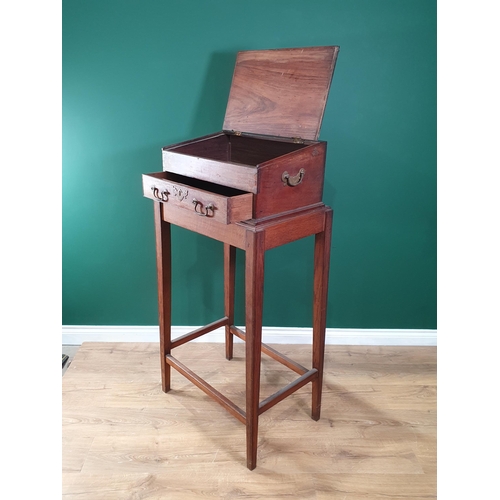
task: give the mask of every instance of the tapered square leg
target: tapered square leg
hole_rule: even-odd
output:
[[[264,276],[264,256],[265,252],[264,239],[264,233],[248,231],[246,241],[245,282],[246,310],[246,423],[247,449],[247,466],[251,471],[256,467],[258,438],[258,413],[259,409],[262,331],[263,290]]]
[[[160,340],[161,375],[163,392],[170,391],[170,376],[171,368],[166,362],[166,355],[171,353],[171,232],[170,223],[163,221],[163,205],[158,202],[154,202],[155,225],[157,270],[159,322]]]
[[[226,243],[224,245],[224,314],[228,319],[228,325],[225,326],[225,337],[226,359],[231,360],[233,356],[233,335],[230,330],[230,326],[234,325],[234,309],[235,287],[235,272],[236,248]]]
[[[313,420],[319,420],[321,409],[322,390],[325,344],[326,320],[329,270],[331,239],[333,212],[329,207],[325,213],[325,218],[324,231],[315,235],[314,260],[314,288],[313,311],[313,353],[312,366],[318,370],[318,378],[312,382],[312,410],[311,415]]]

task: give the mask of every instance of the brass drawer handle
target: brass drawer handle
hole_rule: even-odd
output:
[[[199,201],[193,198],[192,202],[195,206],[194,209],[197,214],[201,216],[212,217],[215,215],[215,207],[213,203],[209,203],[205,208],[205,212],[203,212],[203,204]]]
[[[301,168],[297,174],[293,176],[289,176],[291,175],[286,171],[283,172],[281,179],[284,185],[287,186],[294,187],[300,184],[302,181],[305,174],[305,169]]]
[[[153,186],[151,189],[153,192],[153,196],[158,200],[163,202],[167,202],[168,201],[168,197],[170,193],[166,190],[160,192],[159,189]]]

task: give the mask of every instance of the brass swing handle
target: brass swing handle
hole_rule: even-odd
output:
[[[297,174],[293,176],[289,176],[291,175],[286,171],[283,172],[281,179],[284,185],[287,186],[294,187],[300,184],[302,181],[304,177],[305,173],[305,169],[301,168]]]
[[[168,201],[168,197],[170,193],[165,189],[166,190],[160,192],[159,189],[153,186],[151,189],[153,191],[153,195],[156,199],[160,201],[166,202]]]
[[[192,202],[194,205],[194,209],[197,214],[201,216],[212,217],[214,216],[215,212],[215,208],[216,208],[213,203],[209,203],[205,208],[205,212],[203,212],[203,204],[199,201],[194,198],[193,198]]]

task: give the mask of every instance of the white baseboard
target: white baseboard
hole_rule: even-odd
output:
[[[333,345],[373,345],[414,346],[437,346],[437,330],[397,329],[350,329],[326,328],[326,344]],[[80,345],[84,342],[159,342],[159,326],[77,326],[70,325],[62,327],[62,345]],[[312,344],[312,328],[263,327],[263,342],[270,344]],[[220,328],[193,341],[196,342],[224,342],[224,329]],[[172,326],[172,338],[176,338],[192,331],[199,327],[179,326]],[[240,341],[236,337],[234,341]]]

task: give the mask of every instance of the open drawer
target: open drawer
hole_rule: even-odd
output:
[[[232,188],[192,178],[169,172],[156,172],[148,174],[143,174],[143,192],[145,197],[164,203],[182,210],[187,210],[199,216],[211,218],[224,224],[247,220],[252,218],[253,200],[253,194]]]

